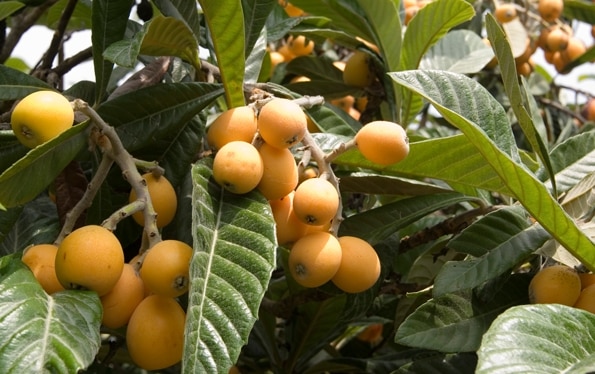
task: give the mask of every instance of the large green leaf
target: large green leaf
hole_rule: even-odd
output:
[[[448,294],[431,299],[422,305],[406,318],[396,332],[395,342],[412,347],[430,349],[442,352],[473,352],[479,348],[483,335],[497,316],[509,307],[527,302],[527,294],[528,280],[520,276],[511,277],[495,294],[492,290],[488,291],[490,298],[480,297],[470,290]]]
[[[511,193],[498,175],[475,147],[462,134],[449,137],[430,139],[411,143],[409,155],[403,161],[387,167],[375,164],[366,160],[358,151],[350,151],[343,154],[334,161],[337,164],[363,168],[417,178],[430,178],[442,180],[455,186],[461,185],[507,194]]]
[[[366,240],[372,244],[375,244],[385,239],[399,230],[424,216],[442,208],[467,201],[472,200],[472,198],[456,193],[455,192],[423,196],[417,196],[401,200],[348,217],[341,223],[339,235],[351,235],[359,237]]]
[[[499,316],[485,334],[478,352],[477,374],[545,373],[557,374],[562,373],[592,373],[595,369],[595,315],[589,312],[557,304],[541,304],[539,305],[523,305],[510,308]]]
[[[524,98],[523,92],[519,83],[519,76],[517,72],[515,59],[510,45],[504,32],[492,15],[486,16],[486,27],[491,44],[493,47],[498,60],[503,81],[504,88],[511,107],[517,121],[533,151],[543,163],[545,169],[551,177],[554,174],[545,143],[547,142],[547,134],[543,130],[540,134],[536,128],[529,111],[530,107]],[[552,183],[554,191],[556,184]],[[554,178],[551,182],[555,182]]]
[[[75,157],[84,147],[88,143],[84,131],[90,122],[86,121],[69,129],[57,137],[33,149],[0,175],[0,205],[8,208],[29,202],[45,189],[55,178]]]
[[[420,63],[420,69],[427,69],[446,70],[463,74],[476,73],[482,69],[493,58],[494,54],[492,50],[488,47],[476,33],[469,30],[453,30],[445,35],[434,45],[427,51]]]
[[[133,38],[119,41],[112,44],[105,50],[104,54],[105,58],[119,65],[131,68],[136,65],[138,54],[154,56],[174,56],[182,59],[189,63],[196,69],[200,69],[200,62],[198,52],[198,42],[196,38],[185,22],[172,17],[165,17],[160,15],[155,17],[143,25],[143,27]]]
[[[196,39],[200,38],[200,30],[201,30],[199,14],[197,5],[195,1],[179,0],[154,0],[153,2],[159,9],[163,15],[177,18],[184,21],[192,31]]]
[[[275,266],[276,241],[274,231],[274,222],[268,201],[256,191],[243,195],[235,195],[225,191],[213,181],[210,159],[204,159],[193,166],[193,217],[194,255],[190,268],[191,283],[187,314],[186,337],[183,362],[183,373],[227,373],[230,366],[235,363],[258,315],[259,306]]]
[[[100,335],[101,305],[97,293],[89,291],[63,291],[48,296],[29,270],[16,256],[8,256],[0,259],[0,333],[2,340],[0,347],[0,372],[9,374],[53,372],[51,373],[74,373],[86,368],[92,363],[100,348]]]
[[[465,76],[446,72],[434,71],[411,71],[390,74],[399,83],[421,95],[433,104],[446,120],[461,130],[497,173],[513,195],[546,230],[589,269],[595,269],[595,245],[549,193],[546,187],[531,173],[517,161],[514,143],[510,143],[510,128],[494,121],[492,110],[496,107],[490,103],[495,100],[480,84]]]
[[[479,258],[475,258],[462,261],[450,261],[444,265],[436,277],[433,292],[434,297],[479,286],[489,280],[510,272],[532,253],[541,247],[551,236],[537,224],[526,229],[517,228],[518,232],[509,237],[494,237],[498,232],[498,228],[494,228],[493,232],[488,232],[486,238],[500,240],[500,244],[493,248],[489,248],[489,253]],[[479,242],[485,249],[484,240]]]
[[[261,38],[261,32],[272,9],[275,4],[275,0],[242,0],[242,7],[244,15],[245,37],[245,54],[247,58],[250,55],[254,48],[259,38]]]
[[[92,35],[93,59],[95,74],[96,87],[97,91],[95,96],[98,103],[103,101],[113,68],[113,63],[104,59],[103,54],[106,48],[113,43],[123,39],[126,29],[131,8],[134,0],[98,0],[92,2]]]
[[[137,157],[149,160],[157,160],[167,171],[168,178],[175,186],[188,171],[188,165],[194,157],[199,146],[204,125],[192,119],[202,110],[220,96],[223,92],[221,85],[217,84],[197,83],[165,83],[128,93],[103,103],[97,110],[100,115],[106,122],[115,127],[126,149]]]
[[[588,24],[595,24],[595,4],[579,0],[564,0],[564,16],[569,18],[573,20],[582,21]]]
[[[222,82],[225,88],[225,95],[228,107],[233,107],[245,105],[243,85],[244,81],[245,65],[245,35],[244,18],[241,0],[232,0],[223,2],[219,0],[198,0],[203,11],[215,50],[217,63],[220,71]]]
[[[415,17],[409,22],[403,38],[402,46],[400,71],[405,70],[415,69],[419,67],[422,58],[427,51],[432,46],[452,28],[462,23],[471,19],[475,14],[473,6],[466,1],[462,0],[438,0],[430,3],[419,10]],[[407,91],[402,91],[403,100],[402,105],[403,110],[402,121],[407,122],[418,113],[414,112],[419,106],[419,97],[415,97],[414,93]]]
[[[41,89],[53,89],[45,82],[20,71],[0,64],[0,100],[14,100],[22,98],[29,94],[37,91]]]

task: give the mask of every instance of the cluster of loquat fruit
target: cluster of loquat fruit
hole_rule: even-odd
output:
[[[235,194],[243,194],[256,189],[269,201],[276,225],[277,244],[291,247],[288,260],[289,272],[297,283],[305,287],[318,287],[330,281],[343,291],[353,293],[361,292],[371,287],[377,280],[380,274],[380,263],[377,253],[370,244],[359,238],[350,236],[336,237],[331,228],[333,223],[340,219],[340,195],[338,181],[327,172],[305,176],[301,173],[291,148],[299,144],[308,132],[307,115],[296,101],[283,98],[272,97],[259,106],[247,105],[229,109],[220,114],[208,127],[206,136],[208,144],[215,152],[213,163],[213,178],[221,187]],[[409,147],[405,130],[398,124],[386,121],[374,121],[365,125],[356,133],[353,144],[369,161],[383,165],[395,164],[407,156]],[[316,169],[328,170],[328,165],[317,165]]]
[[[538,272],[532,279],[529,285],[529,299],[531,303],[543,303],[558,304],[570,306],[590,312],[595,314],[595,274],[591,273],[580,273],[568,266],[561,264],[556,264],[544,268]]]
[[[572,27],[561,18],[564,8],[564,0],[539,0],[530,2],[530,6],[526,8],[512,2],[497,2],[493,12],[494,16],[502,25],[518,19],[521,14],[523,15],[523,24],[527,32],[526,39],[526,47],[523,53],[515,57],[517,70],[520,75],[528,76],[534,69],[535,64],[532,57],[538,48],[542,49],[545,61],[553,66],[558,73],[563,74],[568,73],[566,66],[586,52],[588,48],[583,41],[574,35]],[[488,66],[492,68],[497,65],[497,60],[492,60]],[[593,26],[593,33],[595,38],[595,26]]]
[[[126,342],[131,359],[140,367],[147,370],[156,370],[174,365],[182,359],[186,313],[176,299],[187,292],[189,284],[189,266],[193,251],[189,244],[176,240],[163,240],[125,264],[123,247],[114,233],[101,225],[85,225],[74,230],[58,243],[33,245],[25,249],[21,259],[29,268],[47,294],[70,290],[89,290],[98,293],[102,306],[102,326],[113,330],[125,328]],[[27,147],[33,148],[58,136],[72,126],[74,118],[73,107],[65,97],[55,91],[43,90],[30,94],[17,103],[11,115],[11,125],[18,140]],[[142,175],[157,216],[156,227],[161,228],[169,224],[175,216],[177,204],[176,192],[165,176],[150,172]],[[143,211],[137,211],[131,216],[141,226],[145,225]],[[137,199],[136,190],[131,190],[129,197],[130,203]]]

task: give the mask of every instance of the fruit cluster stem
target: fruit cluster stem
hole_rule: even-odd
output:
[[[135,191],[137,195],[137,205],[133,204],[130,210],[143,209],[144,219],[145,222],[144,231],[148,239],[148,248],[162,240],[156,224],[156,214],[145,182],[138,170],[136,161],[124,147],[114,128],[108,125],[98,114],[98,113],[82,100],[77,99],[73,101],[73,108],[88,116],[99,131],[99,137],[106,136],[102,140],[95,143],[99,146],[105,157],[109,158],[119,166],[122,171],[123,176]],[[127,210],[123,215],[119,211],[103,222],[111,226],[110,229],[115,229],[116,223],[129,215]],[[100,182],[95,184],[99,186]]]

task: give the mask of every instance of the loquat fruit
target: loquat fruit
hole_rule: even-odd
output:
[[[287,148],[277,148],[272,146],[265,142],[260,146],[259,150],[263,163],[263,175],[257,187],[258,190],[269,200],[273,200],[281,198],[295,189],[298,183],[298,171],[295,159],[291,151]]]
[[[260,135],[267,144],[279,148],[289,148],[298,143],[303,139],[307,130],[307,124],[306,115],[300,106],[291,100],[283,98],[273,98],[262,107],[258,115],[257,124]]]
[[[256,114],[252,108],[248,106],[239,106],[227,110],[223,112],[211,123],[207,129],[206,138],[210,147],[218,150],[224,145],[232,141],[242,141],[250,143],[253,139],[257,130]]]
[[[303,35],[296,36],[290,36],[287,41],[287,45],[289,50],[293,55],[298,56],[303,56],[311,54],[314,49],[315,45],[313,41],[308,39]]]
[[[57,245],[49,244],[39,244],[28,247],[23,253],[22,260],[29,268],[46,293],[50,294],[64,290],[64,288],[57,278],[55,268],[55,260],[58,249]]]
[[[271,200],[269,202],[275,223],[277,241],[279,245],[286,245],[296,241],[305,235],[309,227],[309,226],[298,219],[293,210],[293,205],[294,191],[291,191],[288,195],[279,199]]]
[[[160,228],[164,227],[172,222],[177,210],[177,196],[173,186],[166,177],[162,175],[157,177],[152,172],[143,174],[142,177],[146,184],[151,200],[154,209],[157,215],[156,222],[157,227]],[[141,211],[135,212],[132,217],[139,225],[144,226],[144,215],[142,209]],[[136,190],[132,189],[129,195],[129,202],[134,202],[137,198]]]
[[[213,163],[213,179],[221,186],[232,193],[239,194],[244,194],[254,189],[259,183],[262,177],[264,169],[263,162],[259,152],[251,143],[240,141],[233,141],[224,145],[215,155]]]
[[[170,239],[161,241],[156,244],[148,250],[140,269],[140,276],[146,287],[153,294],[157,294],[170,297],[177,297],[187,292],[188,290],[190,278],[189,271],[190,263],[193,253],[192,247],[182,241]]]
[[[358,149],[367,160],[380,165],[390,165],[398,162],[404,159],[409,153],[409,142],[404,128],[398,124],[393,122],[378,120],[369,123],[363,126],[355,135],[355,141]]]
[[[134,268],[131,264],[125,263],[123,269],[122,273],[119,279],[111,290],[100,298],[103,310],[102,319],[102,324],[107,327],[113,329],[117,329],[126,325],[135,309],[145,296],[145,291],[143,283],[141,279]]]
[[[544,21],[551,23],[557,20],[562,14],[564,6],[564,0],[538,0],[538,12]]]
[[[331,280],[340,290],[350,293],[357,293],[365,291],[374,285],[380,276],[380,261],[376,252],[372,246],[364,240],[353,236],[342,236],[338,238],[341,247],[342,253],[341,263],[337,271]]]
[[[514,4],[510,3],[502,3],[495,8],[494,13],[495,18],[501,23],[507,23],[511,21],[517,17],[517,10]]]
[[[580,278],[577,272],[573,269],[565,265],[558,264],[543,268],[533,277],[529,285],[529,299],[532,304],[551,303],[555,303],[569,306],[573,306],[579,297],[581,290]]]
[[[301,221],[309,225],[318,226],[331,221],[336,214],[339,206],[339,196],[337,190],[334,185],[327,180],[322,178],[312,178],[304,181],[296,187],[293,203],[293,208],[296,215]]]
[[[356,50],[347,60],[343,72],[343,80],[345,84],[356,87],[363,88],[370,86],[375,78],[372,68],[371,56],[364,51]]]
[[[342,254],[339,242],[336,237],[327,232],[317,232],[305,236],[296,241],[290,251],[288,261],[290,273],[297,283],[305,287],[313,288],[318,287],[330,281],[337,271],[340,265]]]

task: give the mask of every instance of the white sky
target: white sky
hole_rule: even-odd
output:
[[[52,37],[52,31],[43,26],[34,26],[25,34],[13,53],[14,57],[22,58],[30,67],[37,63],[46,49],[50,42]],[[579,77],[586,74],[595,75],[595,63],[589,63],[581,66],[575,69],[568,75],[559,75],[554,79],[557,83],[576,88],[588,92],[595,97],[595,86],[593,78],[579,81]],[[89,80],[94,81],[92,60],[81,64],[69,72],[65,77],[65,87],[67,88],[81,80]],[[91,35],[90,31],[82,31],[73,34],[71,39],[65,44],[65,56],[69,57],[91,45]],[[589,46],[593,45],[593,39],[591,35],[591,26],[586,24],[579,24],[574,33]],[[555,75],[555,71],[552,66],[547,63],[543,60],[543,53],[538,49],[534,56],[537,63],[545,68],[550,74]],[[574,100],[573,94],[568,100]]]

